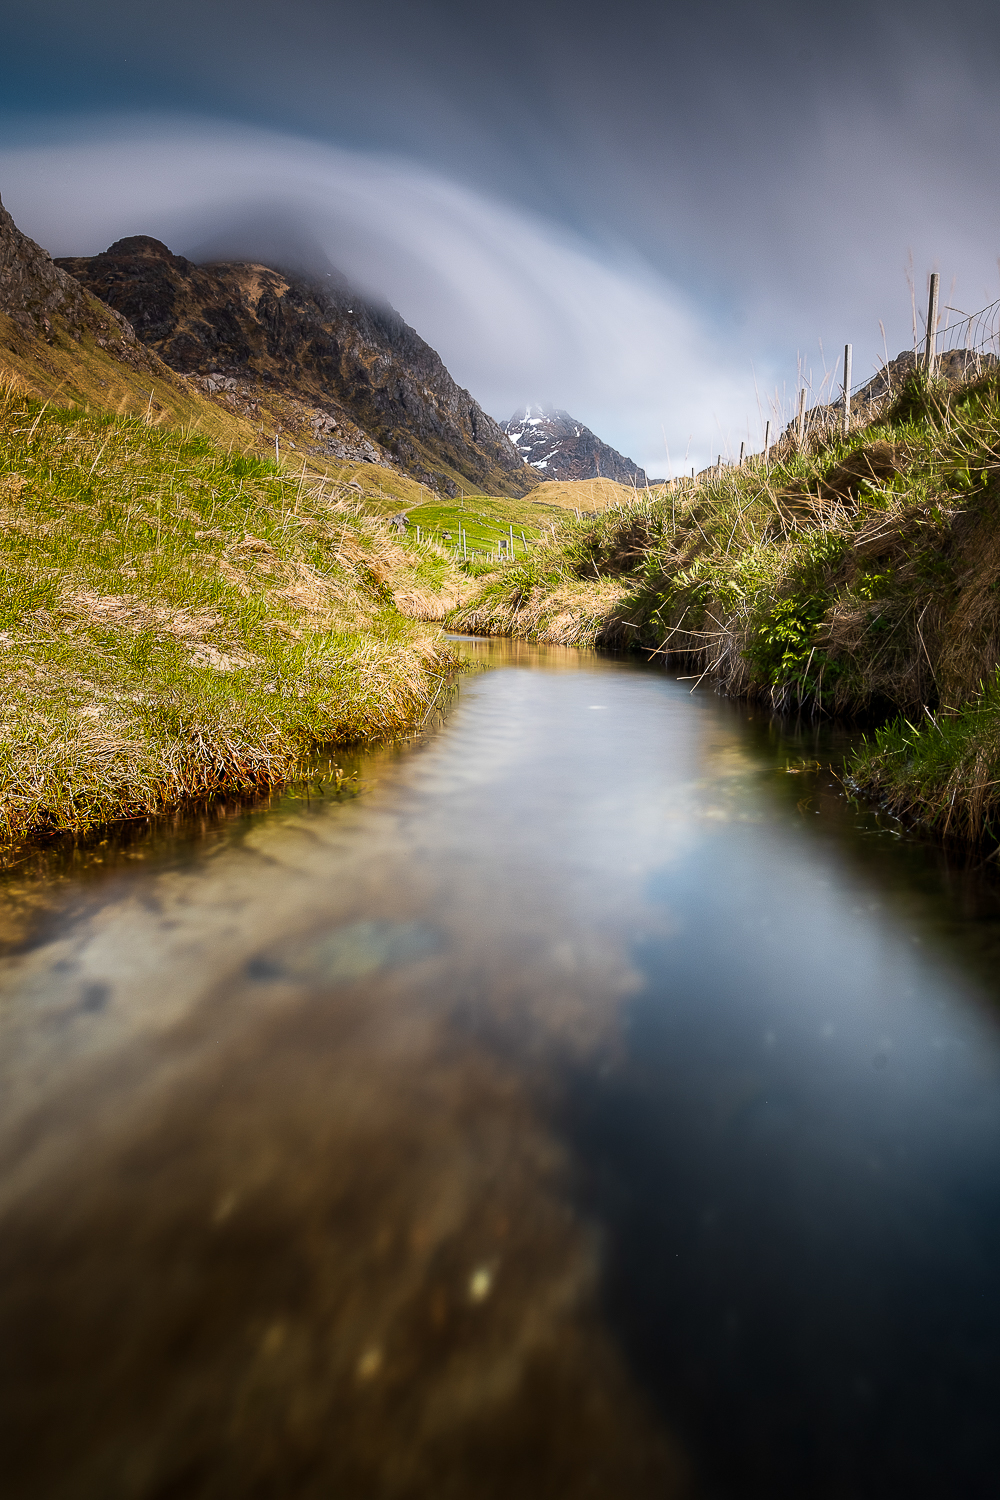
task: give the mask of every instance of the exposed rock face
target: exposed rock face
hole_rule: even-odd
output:
[[[601,477],[628,485],[646,486],[648,481],[644,471],[601,440],[587,428],[561,410],[526,407],[500,425],[524,460],[537,472],[540,480],[586,480]]]
[[[161,363],[143,348],[125,318],[90,294],[70,275],[60,268],[42,248],[20,231],[0,201],[0,312],[16,326],[16,330],[7,325],[4,336],[19,346],[18,333],[51,342],[68,337],[78,342],[84,334],[92,337],[95,343],[134,368],[155,370]]]
[[[253,390],[278,391],[307,412],[315,450],[337,456],[396,463],[417,478],[450,495],[464,488],[523,495],[536,481],[498,425],[451,378],[437,354],[390,308],[374,306],[355,296],[338,275],[309,280],[255,264],[196,265],[148,236],[121,239],[97,257],[63,259],[57,263],[130,321],[141,339],[176,371],[201,378],[203,390],[226,390],[231,398],[252,409]]]

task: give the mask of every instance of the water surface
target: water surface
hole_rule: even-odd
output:
[[[852,808],[825,764],[837,744],[772,722],[639,663],[508,643],[469,643],[494,669],[466,678],[443,723],[411,741],[349,762],[361,794],[274,797],[266,807],[171,823],[81,854],[25,859],[0,888],[2,1059],[0,1309],[6,1472],[17,1497],[351,1497],[857,1497],[995,1493],[1000,1334],[1000,1037],[997,1021],[998,888],[991,870],[960,867]]]

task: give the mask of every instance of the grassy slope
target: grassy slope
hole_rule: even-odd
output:
[[[114,319],[108,318],[103,331],[105,347],[101,347],[88,329],[75,339],[58,318],[53,318],[51,338],[44,339],[29,333],[0,312],[0,378],[18,391],[62,407],[88,407],[97,411],[148,418],[160,424],[200,432],[220,445],[270,458],[274,453],[273,428],[279,425],[284,435],[280,450],[280,464],[299,475],[304,461],[308,476],[324,476],[353,489],[377,513],[390,513],[424,503],[433,492],[410,476],[381,465],[336,460],[315,453],[312,435],[298,405],[276,392],[269,392],[263,422],[249,420],[226,391],[207,397],[197,386],[174,373],[148,350],[142,349],[143,363],[152,368],[135,368]]]
[[[142,364],[137,369],[128,356],[128,348],[115,321],[109,316],[103,332],[105,347],[101,347],[90,329],[75,339],[57,317],[52,320],[52,334],[48,341],[26,331],[0,312],[0,376],[7,386],[58,406],[92,406],[99,410],[147,417],[173,425],[194,427],[215,441],[238,446],[241,450],[264,449],[263,441],[250,423],[211,401],[143,350]]]
[[[434,698],[450,658],[438,633],[403,616],[443,612],[442,598],[456,599],[461,581],[441,549],[400,547],[377,518],[366,515],[343,486],[305,482],[261,458],[228,452],[207,438],[130,418],[48,406],[9,388],[0,398],[0,650],[4,661],[0,830],[8,839],[43,830],[86,828],[114,817],[155,811],[190,793],[268,785],[290,774],[310,746],[399,730],[420,718]]]
[[[634,489],[604,478],[573,481],[545,481],[529,492],[525,498],[531,502],[585,512],[602,511],[612,506],[628,502],[634,498]]]
[[[427,499],[406,512],[411,532],[419,525],[422,535],[432,538],[450,551],[458,552],[460,533],[465,537],[464,551],[473,563],[498,558],[498,543],[502,540],[509,544],[513,529],[513,556],[524,555],[530,547],[564,522],[564,513],[558,508],[544,507],[523,499],[473,494],[455,500]]]
[[[957,390],[916,380],[876,419],[842,439],[831,431],[815,437],[807,453],[786,444],[767,471],[758,462],[610,509],[595,521],[570,521],[557,538],[485,582],[477,598],[452,618],[460,627],[580,644],[639,645],[678,656],[693,671],[713,676],[729,692],[768,700],[775,708],[850,714],[905,711],[906,720],[878,733],[854,762],[857,785],[952,837],[1000,835],[1000,403],[1000,380],[994,375]]]

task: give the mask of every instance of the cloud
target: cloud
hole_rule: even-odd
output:
[[[95,253],[125,234],[149,233],[194,258],[320,259],[323,254],[358,287],[389,300],[440,353],[451,371],[496,417],[506,417],[525,400],[562,406],[654,473],[666,472],[665,438],[675,459],[702,466],[726,443],[737,449],[755,401],[746,353],[724,347],[682,292],[628,246],[588,239],[543,216],[487,195],[424,165],[395,156],[326,145],[287,134],[193,120],[121,118],[67,122],[64,138],[0,151],[0,188],[20,226],[55,254]]]
[[[157,10],[113,0],[14,7],[0,64],[0,105],[8,148],[0,157],[0,187],[18,218],[53,249],[99,249],[118,234],[144,229],[193,254],[320,253],[391,300],[495,416],[528,399],[559,403],[637,461],[662,472],[664,440],[699,464],[761,432],[754,383],[791,409],[800,364],[816,391],[850,339],[858,377],[871,373],[883,354],[881,319],[890,356],[912,339],[907,267],[912,260],[918,308],[930,269],[940,269],[947,299],[972,311],[994,298],[999,245],[1000,19],[986,0],[953,0],[946,28],[931,0],[844,0],[834,27],[824,11],[776,0],[694,7],[671,0],[623,0],[614,8],[582,0],[511,0],[501,9],[443,0],[384,0],[363,7],[343,0],[188,0]]]
[[[871,6],[849,0],[832,30],[825,14],[773,0],[702,8],[631,0],[614,9],[559,0],[471,12],[453,0],[354,6],[327,0],[179,1],[167,14],[103,0],[84,12],[60,0],[23,12],[19,42],[0,57],[0,99],[21,99],[21,115],[6,115],[0,186],[20,222],[52,249],[99,250],[117,235],[146,229],[187,253],[273,257],[315,251],[393,302],[491,412],[503,418],[525,399],[561,405],[653,472],[664,472],[664,433],[674,459],[702,464],[759,436],[773,401],[791,411],[800,366],[816,394],[851,340],[857,377],[872,373],[886,348],[891,357],[912,340],[907,268],[912,263],[918,314],[930,269],[940,269],[947,301],[972,311],[994,299],[1000,236],[1000,105],[993,80],[1000,61],[1000,22],[980,0],[957,0],[944,30],[929,0]],[[137,116],[139,94],[163,116]],[[60,114],[70,93],[80,114]],[[116,118],[93,116],[115,100]]]

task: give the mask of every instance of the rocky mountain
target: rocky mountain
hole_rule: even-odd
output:
[[[647,486],[647,478],[643,470],[598,438],[593,432],[561,410],[528,406],[500,425],[524,460],[544,480],[587,480],[602,477],[627,485]]]
[[[357,296],[335,272],[312,278],[246,262],[198,266],[151,237],[137,236],[118,241],[98,256],[60,259],[57,265],[129,321],[141,341],[173,368],[249,418],[284,434],[288,445],[330,457],[394,465],[450,496],[464,489],[522,495],[538,482],[498,424],[450,376],[438,355],[390,308],[377,306]]]
[[[126,318],[92,294],[52,261],[47,252],[19,230],[8,211],[0,204],[0,376],[28,394],[49,402],[93,404],[100,409],[142,415],[147,421],[197,425],[202,432],[224,444],[235,443],[243,450],[269,451],[256,428],[231,410],[227,410],[172,370],[138,339]]]
[[[62,337],[79,344],[86,337],[99,348],[110,350],[135,369],[155,371],[161,363],[142,346],[126,319],[89,292],[54,262],[45,251],[19,230],[0,200],[0,315],[5,321],[3,344],[11,354],[22,352],[26,336],[54,346]]]

